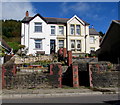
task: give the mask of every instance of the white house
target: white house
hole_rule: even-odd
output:
[[[72,50],[72,53],[75,54],[86,53],[90,53],[91,50],[97,50],[99,47],[99,34],[95,29],[91,29],[90,30],[89,25],[91,25],[81,19],[77,16],[76,15],[69,19],[70,18],[57,18],[43,17],[39,14],[37,14],[33,17],[30,17],[28,12],[27,10],[26,15],[22,21],[21,38],[21,44],[26,46],[27,49],[28,47],[28,55],[31,54],[42,53],[47,54],[51,54],[52,52],[56,53],[57,52],[59,48],[67,48],[67,50]]]

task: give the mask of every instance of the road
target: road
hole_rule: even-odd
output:
[[[3,98],[2,103],[107,103],[104,105],[112,105],[112,103],[117,103],[118,101],[118,94],[103,94],[101,95],[88,95],[72,96],[67,96],[61,97],[63,96],[59,97],[47,97],[41,98],[41,97],[25,98],[20,98],[8,99],[4,99]],[[119,103],[118,105],[120,105]]]

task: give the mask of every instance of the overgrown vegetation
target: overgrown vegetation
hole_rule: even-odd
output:
[[[13,48],[14,53],[15,53],[19,50],[17,49],[20,49],[21,45],[20,46],[20,41],[21,27],[21,21],[13,20],[2,20],[2,37],[8,44],[11,48]]]

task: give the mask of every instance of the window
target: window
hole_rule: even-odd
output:
[[[55,26],[51,26],[51,35],[55,35]]]
[[[76,25],[76,35],[80,35],[80,25]]]
[[[90,51],[95,51],[95,48],[94,47],[90,47]]]
[[[71,24],[70,27],[70,34],[73,35],[75,34],[75,26]]]
[[[75,40],[71,40],[71,50],[74,51],[75,51]]]
[[[81,40],[77,40],[77,51],[81,51]]]
[[[42,23],[35,23],[35,32],[42,32]]]
[[[64,33],[64,26],[59,26],[59,35],[63,35]]]
[[[95,43],[95,39],[94,36],[90,36],[90,43]]]
[[[42,40],[38,39],[36,39],[35,42],[35,48],[37,49],[41,49],[42,51]]]
[[[59,48],[64,48],[64,40],[59,40]]]

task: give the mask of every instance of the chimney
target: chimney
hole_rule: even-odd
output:
[[[29,17],[29,13],[30,12],[26,11],[26,17]]]

